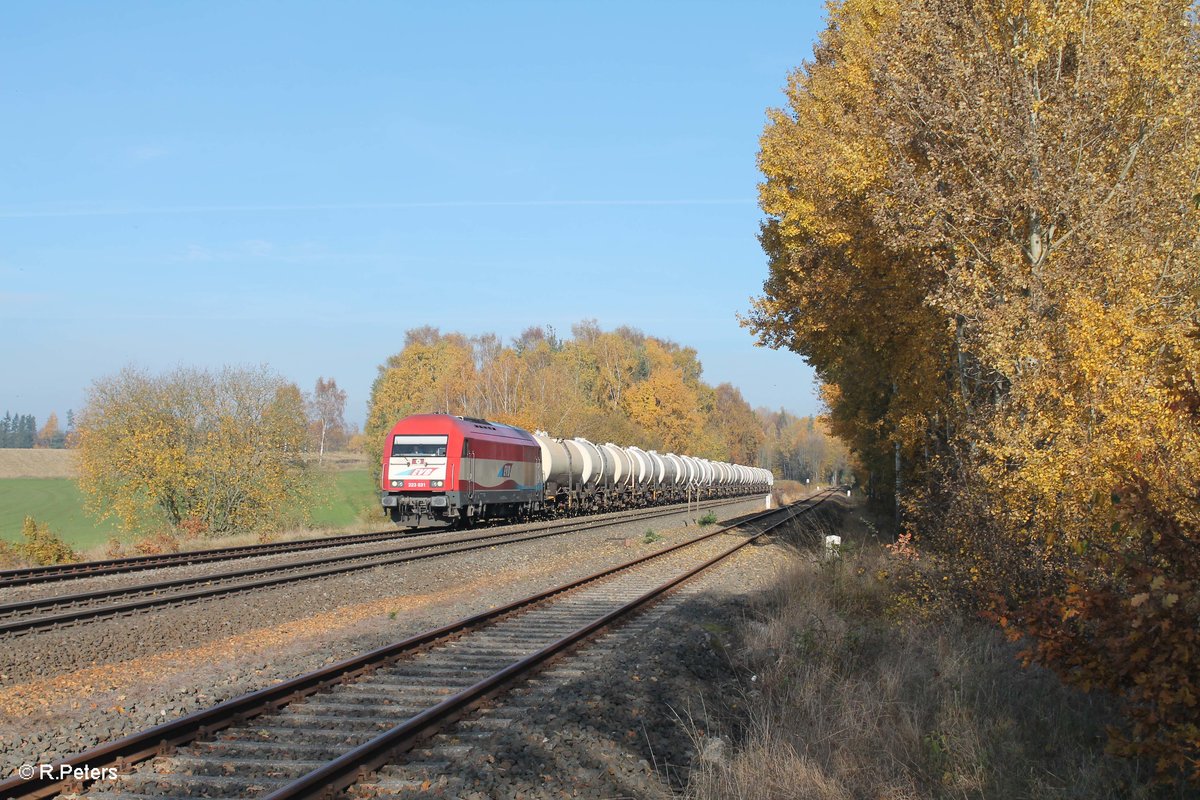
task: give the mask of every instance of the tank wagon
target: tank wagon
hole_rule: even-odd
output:
[[[396,523],[415,526],[429,519],[469,526],[474,520],[588,513],[690,500],[756,493],[768,491],[774,480],[769,470],[607,443],[597,444],[582,438],[558,438],[541,431],[531,434],[519,428],[475,418],[437,413],[411,416],[396,422],[384,443],[381,469],[381,502],[385,513]]]

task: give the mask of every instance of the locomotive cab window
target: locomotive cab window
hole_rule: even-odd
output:
[[[395,435],[393,439],[391,457],[446,457],[448,436],[441,436]]]

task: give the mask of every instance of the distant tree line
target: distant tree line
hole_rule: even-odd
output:
[[[603,333],[593,321],[575,325],[572,339],[560,339],[552,329],[530,328],[508,346],[492,335],[471,338],[426,327],[408,331],[404,349],[382,366],[374,389],[365,443],[368,450],[381,446],[385,429],[406,414],[445,410],[597,441],[612,441],[773,468],[778,476],[824,483],[847,479],[849,455],[820,418],[799,418],[786,412],[754,411],[731,384],[704,384],[696,351],[625,328]],[[344,419],[345,393],[333,378],[320,377],[309,395],[265,366],[211,371],[181,368],[163,375],[130,368],[93,382],[77,424],[69,411],[67,434],[61,433],[53,413],[36,440],[78,444],[80,484],[88,510],[99,519],[116,518],[125,530],[175,530],[192,536],[274,528],[304,522],[315,499],[317,468],[323,455],[363,439]]]
[[[0,422],[0,447],[9,448],[33,448],[35,443],[37,434],[36,418],[32,415],[19,414],[13,415],[7,412]]]
[[[815,416],[799,417],[785,410],[773,411],[760,408],[755,411],[765,434],[757,463],[771,470],[779,478],[807,483],[836,484],[851,481],[853,459],[848,446],[830,432],[827,419]]]
[[[73,412],[67,411],[67,429],[60,428],[57,416],[53,411],[44,425],[39,431],[34,414],[13,414],[6,412],[0,423],[0,448],[16,448],[20,449],[43,448],[61,449],[69,446],[74,426]]]

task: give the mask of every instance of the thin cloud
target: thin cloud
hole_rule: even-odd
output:
[[[130,159],[134,161],[141,162],[152,161],[161,159],[169,155],[170,151],[165,147],[154,145],[142,145],[127,149],[127,154]]]
[[[0,292],[0,306],[13,306],[25,308],[34,305],[46,303],[52,300],[54,296],[48,293],[42,292]]]
[[[756,205],[756,200],[745,199],[581,199],[577,200],[457,201],[423,201],[380,203],[224,205],[147,207],[109,209],[99,208],[58,209],[54,210],[0,209],[0,218],[11,219],[195,214],[200,213],[244,213],[378,210],[396,210],[432,208],[510,207],[635,206],[717,206]]]

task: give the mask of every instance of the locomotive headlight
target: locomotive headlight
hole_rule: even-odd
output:
[[[431,488],[441,488],[443,485],[443,481],[437,480],[433,480],[435,481],[431,481]]]
[[[403,480],[392,480],[391,483],[392,487],[396,488],[403,487],[404,483]]]

